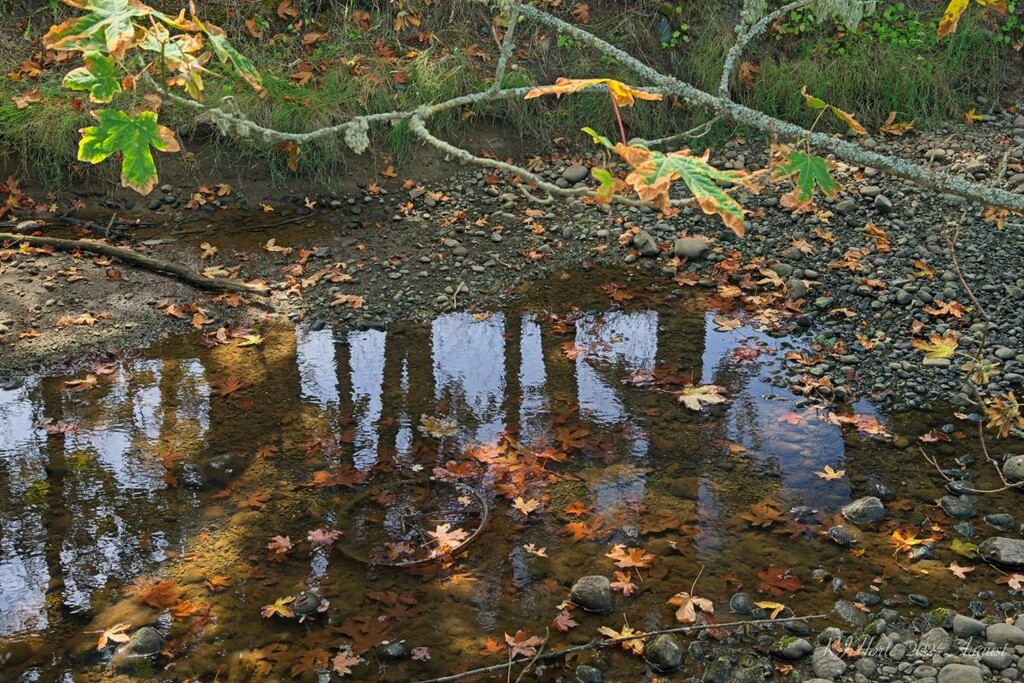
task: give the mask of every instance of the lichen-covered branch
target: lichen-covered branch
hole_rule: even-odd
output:
[[[674,77],[661,73],[627,53],[592,34],[549,13],[527,5],[520,5],[520,10],[524,16],[551,27],[589,45],[606,56],[612,58],[655,85],[657,91],[678,96],[686,102],[725,116],[743,125],[785,138],[794,139],[807,139],[812,146],[831,153],[852,164],[871,167],[911,182],[923,188],[962,197],[982,204],[1024,213],[1024,196],[993,188],[944,173],[931,170],[908,161],[870,151],[834,136],[811,131],[719,96],[712,95]]]
[[[740,61],[743,51],[750,42],[765,31],[778,19],[791,12],[813,4],[816,0],[796,0],[763,17],[751,26],[741,23],[737,26],[736,41],[727,54],[724,63],[718,93],[720,97],[729,99],[729,87],[732,76]]]

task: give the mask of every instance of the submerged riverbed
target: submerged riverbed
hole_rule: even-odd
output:
[[[1019,518],[999,532],[981,516],[1019,512],[1019,492],[979,497],[973,522],[959,529],[937,504],[945,483],[918,451],[918,441],[950,468],[958,456],[978,455],[972,424],[939,412],[884,415],[866,398],[842,410],[830,407],[812,387],[802,396],[788,389],[782,363],[805,363],[815,355],[812,340],[767,333],[758,321],[716,310],[699,292],[676,290],[632,274],[588,273],[543,281],[501,310],[447,313],[426,324],[403,322],[384,329],[311,329],[271,320],[259,328],[170,339],[150,349],[123,351],[64,376],[34,377],[0,395],[0,679],[23,681],[144,679],[222,681],[325,679],[340,655],[346,680],[418,681],[508,660],[505,635],[548,636],[547,651],[594,640],[600,627],[649,631],[679,625],[669,600],[682,591],[710,600],[720,623],[746,617],[728,609],[736,593],[786,606],[782,615],[828,615],[812,627],[863,625],[878,602],[914,616],[938,607],[995,614],[1016,595],[1000,570],[972,557],[971,546],[992,535],[1018,535]],[[606,575],[615,589],[612,610],[599,615],[565,605],[572,584],[585,575]],[[573,656],[570,665],[593,664],[612,680],[641,680],[645,661],[619,648]],[[858,528],[840,514],[844,506],[868,495],[884,501],[885,519]],[[717,646],[714,632],[702,635],[708,658],[690,657],[670,681],[703,674]],[[119,643],[148,625],[155,655],[131,657]],[[694,410],[678,399],[692,385],[721,387],[701,395]],[[545,681],[563,675],[560,661],[537,670]],[[893,544],[894,532],[929,543]],[[947,568],[952,563],[975,567],[960,578]]]

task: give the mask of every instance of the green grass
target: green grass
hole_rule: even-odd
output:
[[[915,39],[907,44],[883,38],[896,34],[884,26],[836,40],[825,30],[780,40],[764,37],[748,48],[747,56],[764,70],[753,91],[735,93],[743,103],[805,126],[815,119],[800,95],[801,87],[854,114],[869,128],[876,128],[892,110],[902,119],[917,119],[919,129],[944,120],[959,120],[979,94],[995,100],[1003,89],[1014,55],[969,13],[957,32],[939,44]],[[239,38],[241,49],[252,57],[264,74],[270,97],[261,100],[242,83],[207,79],[208,101],[231,95],[240,110],[262,125],[289,131],[306,131],[344,121],[356,114],[408,109],[484,88],[495,65],[463,54],[462,44],[489,41],[463,29],[488,22],[486,15],[472,15],[410,60],[395,63],[374,56],[373,41],[379,34],[335,31],[333,40],[305,53],[291,34],[278,41]],[[34,84],[0,78],[0,160],[57,188],[79,181],[83,173],[118,174],[113,163],[94,169],[74,161],[79,128],[90,123],[86,114],[71,109],[71,97],[59,88],[59,73]],[[430,122],[433,133],[458,143],[460,134],[480,120],[498,123],[539,154],[556,150],[593,150],[591,142],[579,129],[587,125],[610,137],[617,137],[615,118],[606,94],[585,93],[568,97],[483,103],[467,118],[461,110],[438,115]],[[588,28],[660,68],[709,91],[716,91],[724,54],[732,40],[730,10],[704,8],[687,17],[691,41],[664,49],[651,31],[656,15],[622,11],[616,3],[590,2],[594,20]],[[516,42],[530,54],[522,69],[508,71],[503,86],[514,87],[552,82],[557,76],[614,78],[638,84],[632,72],[590,49],[536,27],[523,26]],[[704,122],[710,115],[670,100],[640,103],[622,111],[628,137],[666,137]],[[230,139],[211,135],[205,148],[226,168],[262,164],[276,181],[292,176],[285,154],[259,141]],[[330,187],[353,157],[340,138],[323,140],[303,146],[299,172],[317,186]],[[375,127],[372,152],[403,160],[417,144],[405,123]],[[188,111],[166,104],[160,118],[186,136],[202,136],[208,129]],[[295,85],[284,66],[298,59],[334,62],[305,86]],[[699,150],[722,143],[738,131],[724,122],[706,136],[687,145]],[[45,101],[18,110],[10,98],[38,84]],[[31,47],[21,42],[22,51],[8,50],[0,62],[2,72],[16,71]],[[343,61],[360,54],[362,73],[354,75]],[[19,46],[21,27],[18,35],[0,33],[0,45]],[[399,53],[406,48],[385,28],[386,43]],[[260,11],[272,19],[275,2],[261,0]],[[841,126],[826,118],[821,128],[841,132]],[[331,2],[332,11],[346,12],[349,3]]]

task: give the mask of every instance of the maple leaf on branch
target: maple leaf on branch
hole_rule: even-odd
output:
[[[617,106],[633,106],[636,99],[652,101],[659,101],[664,97],[657,93],[649,93],[613,79],[604,78],[578,79],[558,77],[554,85],[540,86],[532,89],[525,95],[523,99],[533,99],[544,95],[553,94],[559,97],[564,94],[573,94],[600,85],[606,86]]]
[[[625,625],[619,632],[609,627],[603,626],[598,629],[598,633],[612,639],[627,639],[620,643],[623,649],[638,655],[644,654],[645,643],[642,638],[631,638],[634,636],[641,636],[646,635],[641,631],[635,630]]]

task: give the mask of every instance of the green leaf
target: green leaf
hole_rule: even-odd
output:
[[[192,20],[207,36],[211,47],[221,63],[229,63],[240,77],[248,83],[254,90],[262,92],[263,88],[261,75],[252,62],[238,51],[228,40],[223,29],[212,24],[201,22],[193,13]]]
[[[153,112],[142,112],[133,116],[119,110],[102,109],[94,113],[100,125],[80,129],[81,137],[77,159],[97,164],[116,152],[120,152],[122,156],[121,182],[124,187],[129,187],[146,196],[157,183],[157,171],[150,147],[167,152],[177,152],[180,148],[170,128],[157,124],[157,114]]]
[[[794,176],[793,182],[797,189],[796,199],[802,204],[810,201],[813,197],[816,185],[828,197],[834,197],[841,188],[831,175],[826,160],[821,157],[807,154],[797,151],[791,151],[785,162],[776,166],[773,175],[773,180]]]
[[[193,99],[202,100],[204,87],[203,80],[203,73],[212,73],[202,65],[211,56],[205,52],[202,57],[196,56],[203,48],[202,35],[186,33],[171,36],[169,31],[162,25],[156,24],[146,34],[139,45],[141,49],[159,54],[167,70],[174,73],[168,77],[168,85],[181,85]]]
[[[79,7],[90,12],[86,15],[69,19],[51,28],[44,37],[44,44],[48,49],[90,52],[97,51],[106,51],[112,58],[121,59],[124,55],[125,51],[135,43],[136,26],[133,20],[138,17],[160,14],[151,8],[135,0],[88,0]]]
[[[951,543],[950,549],[956,553],[964,557],[969,558],[977,557],[978,545],[958,539],[954,539]]]
[[[718,214],[726,225],[741,237],[744,233],[744,212],[740,204],[715,183],[719,181],[743,185],[752,191],[757,191],[757,186],[752,182],[754,175],[741,171],[721,171],[707,163],[708,153],[700,157],[692,155],[687,149],[666,154],[638,146],[629,146],[619,143],[613,148],[634,170],[624,180],[634,188],[641,199],[651,202],[664,213],[673,213],[668,190],[674,180],[682,179],[705,214]]]
[[[613,143],[607,138],[601,135],[591,128],[587,127],[580,129],[590,136],[595,144],[600,144],[609,149],[614,149]]]
[[[826,102],[808,93],[806,86],[802,86],[801,93],[808,107],[818,110],[822,110],[830,106]]]
[[[116,93],[122,90],[114,60],[98,52],[89,52],[84,55],[86,66],[77,68],[67,74],[62,83],[63,87],[77,91],[88,90],[90,94],[89,98],[92,103],[106,103],[111,101]]]
[[[610,203],[615,189],[615,180],[612,174],[606,169],[596,167],[591,169],[592,176],[599,181],[600,185],[596,193],[596,200],[601,204],[606,204]]]

